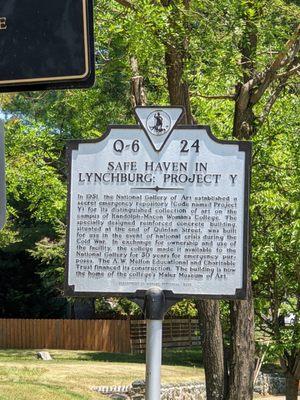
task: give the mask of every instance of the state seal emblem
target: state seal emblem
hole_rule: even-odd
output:
[[[147,119],[146,124],[147,130],[151,133],[156,136],[161,136],[168,133],[170,131],[171,127],[171,119],[169,115],[164,111],[159,109],[152,112]]]

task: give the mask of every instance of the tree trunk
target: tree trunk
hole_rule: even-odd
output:
[[[196,302],[198,311],[202,337],[202,344],[206,383],[207,400],[223,400],[224,394],[224,365],[223,344],[222,329],[220,319],[220,315],[219,302],[214,300],[200,300]],[[184,58],[185,54],[184,50],[179,50],[171,45],[166,45],[165,52],[165,57],[170,105],[184,106],[186,112],[180,123],[185,124],[194,124],[195,122],[191,112],[190,101],[189,88],[187,83],[183,82],[184,64]]]
[[[182,118],[181,123],[186,124],[193,124],[193,119],[191,111],[190,102],[189,89],[187,84],[183,80],[184,65],[183,56],[182,52],[176,48],[172,45],[166,45],[165,59],[167,74],[168,90],[169,94],[170,104],[176,106],[183,106],[185,109],[185,114]]]
[[[134,108],[137,106],[145,106],[147,103],[147,99],[145,89],[143,83],[143,78],[144,77],[139,74],[138,62],[136,58],[137,57],[132,56],[130,59],[130,63],[133,76],[132,75],[131,82],[131,99],[132,107]]]
[[[240,140],[244,139],[249,140],[251,136],[255,134],[255,116],[253,112],[252,106],[249,102],[250,98],[250,93],[244,85],[238,85],[237,90],[237,99],[235,103],[235,107],[233,127],[233,136]]]
[[[222,329],[220,321],[220,316],[219,303],[214,300],[198,300],[197,305],[200,325],[201,339],[202,343],[206,385],[206,390],[207,400],[223,400],[224,394],[224,368],[223,345]]]
[[[251,256],[248,267],[247,286],[247,300],[234,301],[230,303],[231,335],[231,346],[229,366],[230,371],[229,376],[229,386],[227,400],[249,400],[253,399],[254,374],[255,364],[254,312],[253,298],[251,276]],[[255,116],[253,110],[253,105],[250,100],[251,96],[251,88],[249,85],[249,79],[253,78],[255,74],[255,67],[254,62],[257,46],[257,29],[255,24],[247,12],[245,12],[244,19],[245,24],[244,30],[240,44],[241,58],[241,62],[243,74],[243,82],[236,86],[236,97],[233,128],[233,136],[240,140],[249,140],[255,133]],[[249,0],[245,10],[252,5],[252,0]]]
[[[229,365],[229,384],[227,400],[252,400],[253,398],[254,375],[255,365],[255,348],[254,325],[254,310],[252,286],[251,275],[251,256],[249,259],[247,285],[247,300],[238,300],[230,302],[231,337],[231,347]],[[251,245],[250,247],[250,256],[251,254]]]
[[[280,359],[281,365],[284,369],[286,378],[286,400],[297,400],[298,398],[299,383],[300,377],[300,349],[296,347],[290,350],[292,351],[289,353],[285,350],[285,357]],[[294,323],[295,323],[294,327],[295,331],[294,341],[297,347],[299,340],[299,323],[297,315]],[[299,308],[300,297],[298,300],[298,310]]]
[[[298,398],[299,380],[292,374],[288,372],[286,376],[286,400],[297,400]]]
[[[231,329],[231,342],[229,384],[229,388],[227,400],[251,400],[253,397],[253,393],[255,361],[254,315],[254,309],[251,276],[251,257],[248,268],[248,275],[247,284],[248,294],[246,300],[233,301],[230,305]],[[234,136],[239,139],[248,139],[253,133],[253,123],[254,118],[251,107],[248,103],[241,113],[241,111],[238,99],[235,110],[235,119]]]
[[[206,386],[207,400],[223,400],[224,396],[224,365],[223,342],[222,330],[220,316],[219,302],[214,300],[198,300],[197,304],[202,340],[203,355],[206,381]],[[183,106],[185,109],[185,114],[180,123],[192,125],[196,123],[192,115],[190,102],[189,87],[187,83],[183,81],[185,59],[188,52],[188,41],[186,37],[182,37],[180,41],[174,40],[165,45],[165,59],[170,105],[175,106]],[[189,10],[189,0],[184,0],[185,9]],[[169,0],[162,0],[162,4],[166,6],[169,5]]]
[[[254,345],[254,318],[252,293],[248,300],[234,301],[231,304],[231,328],[232,332],[231,345],[230,375],[229,376],[229,389],[228,400],[249,400],[253,398],[254,363],[255,346]]]

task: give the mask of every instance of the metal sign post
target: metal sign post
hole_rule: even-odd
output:
[[[153,320],[147,319],[147,327],[146,350],[146,400],[160,400],[161,382],[161,374],[162,352],[162,328],[163,320]]]
[[[166,303],[165,296],[162,290],[156,286],[148,290],[145,295],[144,314],[147,321],[146,353],[146,400],[160,400],[161,380],[162,343],[162,328],[163,320],[166,309]]]
[[[4,141],[4,125],[3,121],[0,120],[0,229],[2,229],[5,223],[6,215],[6,197],[5,178],[5,153],[4,148],[5,150]]]

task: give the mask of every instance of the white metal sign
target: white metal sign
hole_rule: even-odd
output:
[[[5,223],[6,215],[6,198],[5,179],[5,156],[4,135],[4,125],[3,121],[0,121],[0,229],[2,229]]]
[[[246,294],[248,251],[248,207],[250,156],[251,146],[250,142],[222,141],[215,138],[207,126],[180,126],[176,125],[182,113],[182,108],[136,108],[140,126],[112,126],[100,140],[72,141],[68,147],[69,170],[69,221],[67,247],[66,294],[75,296],[130,295],[157,286],[177,297],[194,296],[213,298],[244,298]]]

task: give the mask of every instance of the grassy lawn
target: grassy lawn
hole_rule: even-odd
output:
[[[49,350],[54,361],[42,361],[35,358],[36,351],[12,350],[0,350],[0,400],[71,400],[80,399],[85,400],[108,399],[103,396],[90,390],[91,386],[99,386],[126,385],[137,379],[144,379],[145,368],[143,355],[134,355],[114,354],[80,351],[69,351]],[[204,373],[200,364],[201,358],[199,350],[166,350],[163,355],[162,379],[163,383],[194,381],[204,380]]]

